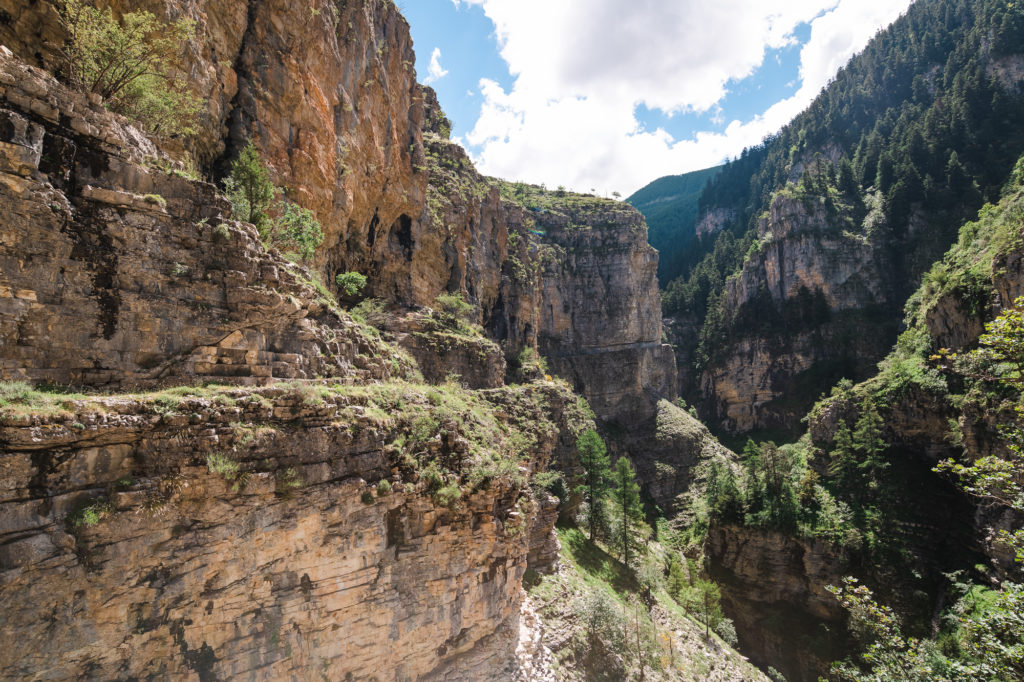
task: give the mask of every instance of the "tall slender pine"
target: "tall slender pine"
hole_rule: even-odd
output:
[[[629,553],[634,533],[644,521],[644,515],[640,495],[640,486],[636,483],[634,470],[628,459],[621,456],[616,462],[613,477],[612,499],[621,515],[621,536],[617,539],[621,544],[623,560],[628,567],[630,555]]]
[[[605,444],[601,438],[593,429],[584,432],[577,441],[577,450],[584,473],[583,483],[575,488],[575,492],[582,495],[589,507],[589,524],[590,540],[594,541],[598,531],[605,527],[605,500],[608,489],[608,482],[611,477],[611,467]]]

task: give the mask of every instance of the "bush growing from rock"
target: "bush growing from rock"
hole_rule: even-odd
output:
[[[118,21],[110,8],[98,9],[78,0],[59,0],[58,4],[70,39],[64,53],[63,76],[74,85],[88,92],[100,95],[111,110],[136,120],[149,132],[162,137],[194,134],[202,101],[189,90],[186,80],[180,76],[182,46],[195,35],[195,21],[183,19],[172,23],[164,22],[148,11],[127,12]]]

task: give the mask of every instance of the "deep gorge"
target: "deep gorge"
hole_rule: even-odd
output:
[[[888,98],[848,90],[842,74],[790,127],[709,177],[677,279],[662,290],[644,216],[629,203],[482,176],[458,142],[433,90],[419,83],[408,24],[390,0],[338,0],[306,5],[270,0],[118,0],[102,6],[193,23],[178,66],[201,105],[192,134],[157,135],[69,81],[62,50],[71,38],[59,3],[6,0],[0,7],[0,672],[2,679],[755,680],[813,680],[870,644],[848,631],[849,612],[828,588],[856,575],[919,638],[941,640],[945,657],[970,648],[940,626],[966,580],[990,600],[1020,577],[1012,548],[991,529],[1020,530],[1018,507],[966,494],[954,476],[933,471],[944,460],[1013,459],[1020,391],[1014,371],[956,364],[980,346],[986,324],[1013,311],[1024,291],[1024,240],[1020,55],[1024,46],[996,4],[921,0],[846,68],[849,79],[870,71],[908,35],[949,30],[912,59],[901,53]],[[273,245],[264,226],[243,219],[226,180],[250,144],[282,199],[315,219],[323,237],[308,259]],[[586,533],[592,513],[584,435],[592,431],[637,477],[636,518],[610,513],[598,543]],[[1003,125],[1003,146],[985,152],[981,134],[963,149],[935,119],[945,102],[972,101],[965,82],[980,73],[1000,104],[970,118],[979,131]],[[867,158],[885,137],[897,179],[881,187]],[[844,102],[856,126],[821,113],[827,102]],[[339,274],[362,275],[359,293],[346,293]],[[638,553],[624,563],[616,537]]]

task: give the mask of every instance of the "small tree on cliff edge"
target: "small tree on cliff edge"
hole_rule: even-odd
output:
[[[617,461],[612,477],[613,483],[612,498],[616,507],[617,514],[621,514],[621,527],[619,536],[616,540],[620,547],[624,562],[628,567],[629,563],[631,545],[638,545],[636,537],[644,522],[644,515],[640,495],[640,486],[636,483],[634,470],[628,459],[621,456]]]
[[[604,442],[594,430],[588,429],[577,440],[577,449],[581,464],[585,471],[583,483],[575,488],[575,492],[582,495],[589,507],[589,524],[590,540],[595,541],[596,533],[605,529],[606,523],[605,501],[611,470],[610,462]]]
[[[269,171],[254,144],[250,140],[232,164],[230,174],[224,181],[226,191],[233,206],[235,217],[256,226],[262,238],[266,238],[270,220],[269,209],[277,191],[270,177]]]

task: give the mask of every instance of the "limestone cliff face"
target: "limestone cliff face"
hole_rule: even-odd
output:
[[[408,27],[391,2],[360,0],[311,6],[274,0],[111,2],[121,12],[146,6],[162,17],[195,19],[198,33],[186,48],[187,74],[208,104],[200,135],[191,141],[150,139],[94,99],[65,89],[51,77],[62,32],[50,3],[12,0],[1,7],[0,36],[12,49],[0,55],[0,379],[126,392],[177,385],[170,393],[89,399],[18,397],[1,415],[0,583],[4,596],[0,667],[18,677],[176,677],[268,679],[314,675],[458,680],[513,675],[522,572],[552,568],[557,557],[554,498],[526,486],[525,478],[554,461],[572,476],[578,430],[592,423],[563,384],[545,380],[524,388],[502,388],[505,360],[537,345],[593,404],[602,420],[629,424],[656,418],[658,398],[674,396],[674,358],[661,339],[656,263],[638,212],[613,202],[572,195],[539,206],[507,196],[501,183],[480,177],[461,148],[449,142],[432,92],[416,84]],[[247,139],[255,143],[289,198],[315,211],[327,237],[310,272],[263,248],[253,227],[233,220],[215,185],[185,178],[174,161],[189,151],[213,181]],[[322,291],[339,271],[366,273],[370,293],[407,317],[382,335],[355,322]],[[416,319],[444,291],[463,294],[491,341],[418,328]],[[435,384],[454,371],[480,391],[419,385],[414,360],[390,341],[404,345]],[[479,424],[493,424],[497,461],[479,457]],[[442,468],[445,488],[422,469],[430,461]],[[512,424],[534,440],[504,441]],[[237,388],[194,388],[211,380]]]
[[[758,429],[794,429],[821,389],[844,377],[866,377],[895,340],[895,315],[885,314],[894,304],[889,262],[878,247],[879,236],[853,235],[849,218],[817,198],[784,193],[775,199],[768,214],[759,223],[759,243],[752,251],[738,276],[727,282],[725,310],[730,317],[719,345],[711,350],[712,358],[699,378],[699,390],[707,415],[726,432],[740,433]]]
[[[376,675],[380,679],[478,679],[496,674],[513,675],[522,575],[531,557],[537,569],[551,565],[552,515],[536,515],[547,503],[533,503],[523,489],[499,478],[477,485],[451,506],[439,505],[393,442],[434,407],[422,388],[385,383],[374,390],[337,388],[316,394],[299,386],[225,390],[195,398],[179,394],[58,402],[46,417],[30,405],[9,407],[0,420],[0,439],[4,444],[0,578],[5,606],[0,638],[0,666],[11,679],[71,678],[80,673],[109,679],[150,675],[207,679],[278,679],[322,674],[331,679]],[[536,422],[538,439],[527,466],[544,466],[554,453],[564,400],[555,389],[546,392],[543,410],[525,389],[494,397],[503,408]],[[439,461],[468,461],[466,434],[451,426],[430,445]],[[397,398],[408,409],[387,415],[378,406]],[[213,453],[235,469],[214,466]],[[387,494],[379,481],[392,482]]]
[[[410,358],[340,311],[314,288],[311,274],[264,250],[251,226],[231,221],[213,186],[152,168],[174,164],[136,130],[89,99],[68,91],[47,75],[0,50],[0,194],[5,216],[0,228],[0,378],[118,390],[212,380],[267,388],[206,389],[183,386],[150,397],[6,396],[1,421],[0,583],[5,603],[0,668],[13,677],[176,677],[270,679],[319,673],[333,677],[380,675],[382,660],[396,679],[474,679],[513,670],[522,576],[527,567],[549,568],[556,558],[551,498],[534,498],[524,479],[554,459],[563,460],[579,426],[569,422],[577,400],[553,383],[471,396],[460,388],[418,386]],[[511,469],[492,470],[476,449],[481,442],[504,457],[524,444],[504,443],[500,423],[528,424],[533,441]],[[475,401],[474,424],[495,424],[494,436],[481,440],[461,420],[466,400]],[[443,499],[421,466],[437,461],[450,487]]]
[[[846,641],[842,635],[844,614],[836,599],[824,587],[840,584],[847,567],[846,559],[822,542],[799,539],[779,532],[732,526],[713,526],[709,532],[707,549],[712,559],[715,577],[723,582],[723,603],[727,615],[735,621],[741,647],[756,663],[775,666],[790,680],[814,680],[827,673],[830,662],[844,657]]]
[[[247,139],[254,141],[289,198],[315,211],[327,236],[315,263],[331,288],[336,273],[353,269],[369,276],[369,294],[400,305],[431,305],[439,293],[458,291],[478,307],[481,322],[510,357],[542,340],[542,351],[557,355],[556,369],[571,375],[604,417],[629,419],[635,412],[653,413],[653,397],[674,395],[673,358],[660,343],[660,304],[655,276],[657,254],[647,246],[640,214],[615,202],[596,202],[585,209],[540,213],[501,198],[497,189],[477,174],[463,150],[445,139],[445,122],[432,92],[416,83],[409,28],[392,3],[361,0],[310,7],[281,2],[156,1],[113,4],[122,11],[144,7],[169,18],[194,18],[197,37],[186,47],[186,64],[197,93],[208,99],[201,135],[189,144],[200,164],[215,175]],[[117,211],[129,200],[146,210],[138,195],[165,194],[170,215],[216,226],[228,212],[207,187],[205,198],[184,206],[195,185],[116,163],[110,171],[85,165],[80,155],[60,162],[76,164],[76,187],[121,188],[134,195],[121,202],[109,194],[85,196],[90,201],[106,200]],[[57,68],[52,58],[35,58],[41,44],[51,48],[63,37],[50,3],[11,2],[12,21],[4,25],[16,55]],[[158,150],[135,133],[121,132],[102,150],[105,155],[132,156],[131,167]],[[159,265],[178,271],[191,266],[185,254],[160,254],[176,260]],[[565,262],[542,261],[548,246],[563,250]],[[549,234],[540,238],[527,227],[539,223]],[[63,93],[50,98],[62,102],[75,96]],[[51,92],[49,83],[36,86],[37,92]],[[69,136],[53,125],[52,137]],[[144,365],[167,359],[143,357]],[[176,154],[176,141],[162,143]],[[89,109],[81,100],[76,113]]]
[[[207,101],[199,134],[186,145],[209,175],[220,177],[227,163],[248,140],[255,143],[287,197],[314,211],[325,229],[325,245],[316,262],[333,281],[333,273],[352,269],[374,275],[374,294],[417,301],[422,276],[411,257],[394,259],[410,247],[412,224],[424,207],[427,178],[421,141],[422,91],[416,81],[415,60],[407,24],[393,3],[374,0],[305,3],[253,0],[117,0],[109,4],[121,12],[147,8],[160,17],[194,19],[197,35],[185,48],[185,69],[196,93]],[[43,45],[47,55],[63,37],[51,3],[10,0],[13,29],[3,36],[16,54],[30,62],[39,61],[52,70],[58,65],[53,59],[35,59]],[[169,152],[181,152],[181,141],[162,141]]]
[[[462,148],[431,131],[425,135],[430,181],[425,219],[427,237],[415,240],[415,252],[435,267],[433,297],[446,290],[459,291],[478,306],[481,323],[512,360],[524,347],[537,347],[550,362],[552,370],[568,379],[585,395],[600,418],[628,423],[653,416],[657,398],[675,396],[675,362],[670,347],[661,343],[661,310],[656,277],[657,253],[648,246],[642,216],[629,205],[588,196],[548,192],[530,186],[518,197],[512,185],[479,176]],[[429,121],[440,115],[433,105],[427,108]]]
[[[661,312],[656,279],[657,253],[646,244],[646,230],[641,215],[629,206],[618,204],[578,212],[570,210],[561,215],[546,213],[536,216],[537,225],[546,232],[541,244],[552,244],[553,252],[545,256],[542,280],[540,348],[557,372],[574,380],[599,416],[626,424],[652,416],[657,399],[675,397],[675,361],[669,346],[661,343]]]
[[[8,54],[0,54],[0,197],[6,214],[0,235],[0,377],[64,385],[120,387],[195,378],[247,381],[346,375],[352,380],[388,377],[409,363],[391,357],[378,343],[317,298],[307,274],[276,255],[265,253],[252,227],[226,219],[229,208],[210,186],[155,169],[159,151],[133,128],[77,93],[69,92],[44,73],[21,64]]]

